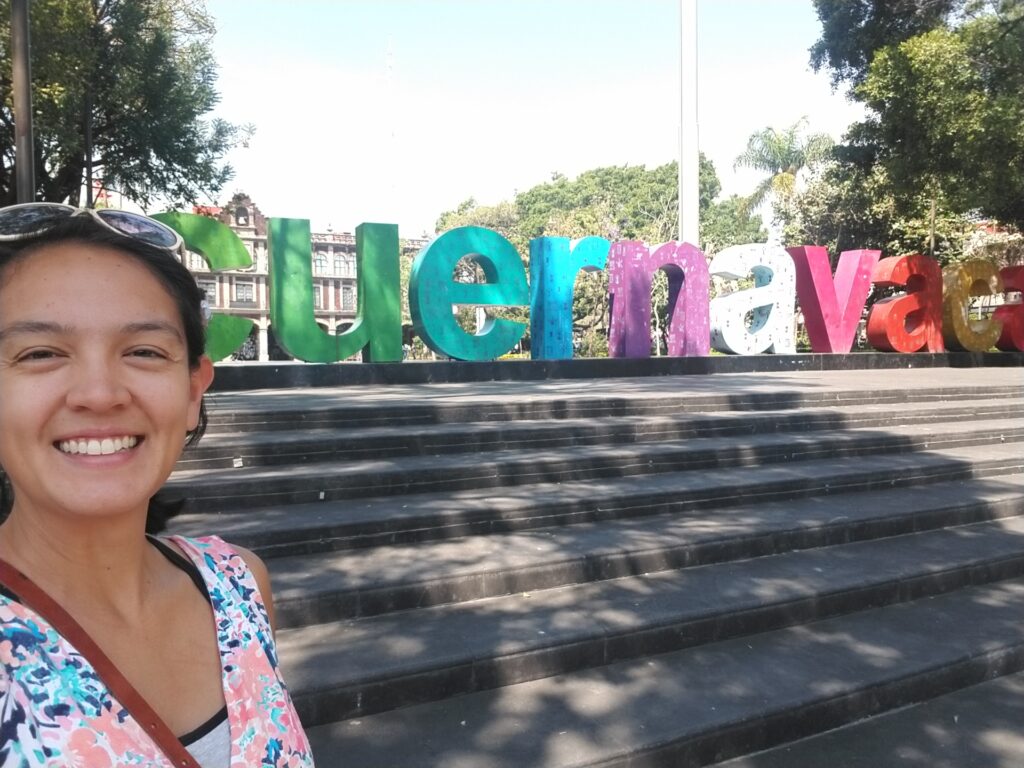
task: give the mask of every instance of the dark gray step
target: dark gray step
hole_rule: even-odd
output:
[[[718,436],[896,426],[911,424],[1008,418],[1024,412],[1024,398],[1001,398],[943,403],[919,402],[901,404],[896,409],[890,403],[838,407],[828,410],[805,410],[756,413],[740,412],[615,417],[537,421],[498,422],[333,429],[307,427],[296,430],[215,434],[204,437],[200,444],[187,450],[177,464],[178,469],[214,469],[332,461],[347,461],[404,456],[565,447],[603,443],[645,443]]]
[[[821,768],[826,765],[841,768],[887,768],[891,766],[906,768],[1018,768],[1024,764],[1024,739],[1021,732],[1024,719],[1024,674],[1019,673],[976,684],[923,703],[915,704],[815,736],[753,755],[716,764],[718,768]]]
[[[809,622],[837,615],[939,594],[969,586],[1024,576],[1024,517],[1007,520],[659,573],[289,630],[277,633],[282,656],[290,659],[289,685],[304,724],[320,724],[482,690]]]
[[[632,381],[627,379],[598,381],[581,388],[577,382],[572,393],[560,394],[557,386],[546,392],[535,385],[514,385],[512,394],[506,382],[490,387],[478,383],[467,387],[432,386],[375,388],[373,398],[360,400],[347,390],[298,390],[268,393],[264,392],[213,394],[207,398],[211,433],[295,429],[299,426],[314,428],[350,428],[491,421],[535,420],[656,415],[730,410],[755,411],[865,404],[926,402],[1021,396],[1020,385],[888,388],[822,387],[807,386],[799,379],[759,377],[766,389],[759,391],[750,378],[722,376],[710,381],[716,392],[692,391],[697,380],[684,378]],[[680,387],[679,395],[667,390],[673,383]]]
[[[318,763],[329,765],[473,768],[685,767],[702,765],[762,749],[956,690],[998,675],[1019,672],[1024,666],[1024,580],[1016,579],[829,619],[820,622],[498,688],[312,728],[308,731]],[[414,655],[424,639],[418,635],[407,639],[407,652]]]
[[[1024,451],[1018,443],[1001,443],[889,455],[861,456],[851,463],[822,460],[730,469],[508,487],[307,504],[289,504],[252,511],[244,507],[220,514],[201,512],[183,515],[170,521],[168,532],[202,536],[214,531],[239,544],[252,547],[267,557],[532,529],[601,520],[633,518],[825,495],[832,496],[887,488],[920,486],[927,483],[1007,475],[1024,471]]]
[[[586,524],[525,533],[496,534],[373,549],[361,549],[268,559],[273,579],[279,626],[290,627],[504,595],[832,545],[1024,515],[1024,474],[989,479],[939,483],[921,488],[907,488],[741,506],[698,516],[670,515]]]
[[[263,388],[363,389],[368,386],[406,387],[426,384],[477,385],[483,387],[495,383],[520,385],[574,383],[579,380],[630,376],[634,382],[645,378],[734,377],[755,374],[783,377],[787,374],[823,378],[839,373],[849,374],[855,380],[866,374],[877,377],[893,373],[902,374],[927,372],[961,381],[972,381],[973,377],[964,375],[980,370],[1003,370],[1024,367],[1024,354],[1016,352],[946,352],[942,353],[888,353],[723,355],[704,357],[597,358],[560,360],[419,361],[396,363],[348,363],[337,365],[312,365],[281,363],[222,364],[213,385],[217,391],[227,392]]]
[[[167,493],[187,493],[193,508],[199,511],[376,496],[548,483],[637,475],[651,475],[728,467],[748,467],[781,462],[796,464],[810,459],[865,456],[879,453],[894,454],[1003,440],[1010,442],[1024,439],[1024,418],[985,422],[907,425],[896,430],[854,429],[834,433],[768,434],[615,446],[583,446],[565,450],[492,452],[484,455],[455,455],[402,457],[398,459],[261,468],[176,472],[167,484]]]

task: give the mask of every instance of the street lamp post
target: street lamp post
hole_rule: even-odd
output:
[[[680,0],[680,152],[678,168],[678,200],[679,240],[699,246],[699,160],[697,94],[698,83],[697,70],[697,0]]]
[[[31,98],[31,80],[28,0],[11,0],[12,73],[13,100],[15,123],[15,166],[17,199],[19,203],[32,202],[35,196],[34,161]]]

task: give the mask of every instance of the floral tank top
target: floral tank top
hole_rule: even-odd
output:
[[[89,663],[43,619],[20,603],[0,594],[0,766],[23,768],[107,768],[126,766],[173,768],[173,764],[118,701],[114,699]],[[313,768],[310,747],[278,669],[276,650],[266,609],[253,576],[240,556],[218,537],[196,538],[170,537],[196,565],[206,585],[214,614],[231,739],[230,768]]]

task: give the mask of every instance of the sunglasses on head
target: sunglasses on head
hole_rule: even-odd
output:
[[[180,252],[183,242],[178,232],[163,224],[142,214],[109,208],[93,209],[79,208],[57,203],[36,202],[13,205],[0,209],[0,242],[23,239],[43,232],[75,216],[88,215],[107,228],[125,236],[142,241],[150,245],[176,252]]]

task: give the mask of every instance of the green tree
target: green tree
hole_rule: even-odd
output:
[[[786,129],[780,130],[768,127],[751,135],[745,151],[736,158],[736,167],[747,167],[766,173],[766,177],[755,189],[749,198],[749,206],[754,209],[770,198],[777,215],[788,205],[796,191],[797,175],[805,168],[810,169],[830,156],[834,142],[828,135],[819,133],[805,136],[806,117]]]
[[[810,49],[812,67],[817,71],[826,68],[830,70],[834,88],[847,81],[855,86],[865,79],[875,52],[882,49],[943,25],[952,14],[964,8],[966,0],[830,0],[814,0],[815,9],[822,26],[821,38]]]
[[[702,211],[700,225],[702,250],[709,257],[728,246],[749,243],[759,243],[767,241],[768,235],[759,216],[752,215],[750,200],[735,194],[724,200],[715,201]]]
[[[815,0],[823,34],[810,53],[814,67],[830,69],[834,84],[849,83],[851,96],[869,109],[868,119],[851,127],[836,155],[858,166],[865,175],[885,180],[877,189],[891,200],[897,219],[910,222],[924,216],[928,221],[928,251],[942,252],[943,216],[981,215],[1019,230],[1024,224],[1024,60],[1024,4],[1017,0],[871,0],[853,3],[842,0]]]
[[[933,227],[929,198],[922,194],[916,196],[900,212],[884,169],[877,165],[866,171],[853,163],[833,161],[813,177],[805,190],[798,194],[784,221],[784,244],[791,246],[813,244],[826,246],[833,259],[833,267],[840,251],[864,248],[878,248],[887,256],[909,253],[930,253],[943,263],[962,257],[974,226],[965,218],[952,212],[945,203],[937,204]]]
[[[32,85],[37,200],[79,202],[89,157],[93,167],[93,178],[145,206],[158,196],[179,203],[196,201],[201,194],[215,194],[231,175],[231,168],[220,161],[231,144],[251,130],[206,117],[217,102],[216,69],[209,43],[215,30],[201,0],[36,0],[31,5]],[[14,202],[14,128],[11,91],[10,2],[0,1],[0,155],[0,198],[7,204]],[[91,132],[91,152],[86,135]]]
[[[901,208],[905,209],[916,191],[923,190],[935,202],[946,200],[954,211],[967,212],[976,209],[999,221],[1024,228],[1024,24],[1011,28],[1016,35],[1005,34],[1006,28],[991,17],[973,21],[956,30],[936,29],[878,52],[858,93],[874,114],[863,126],[863,141],[874,148],[876,160],[886,169]],[[1024,5],[1015,12],[1024,20]]]
[[[540,184],[517,196],[516,202],[525,235],[532,237],[549,234],[551,220],[562,213],[596,207],[602,210],[603,228],[587,232],[617,239],[643,239],[654,243],[673,239],[678,229],[678,166],[676,161],[651,169],[640,166],[606,167],[586,171],[573,180],[556,173],[550,182]],[[699,206],[703,211],[720,192],[720,183],[712,163],[700,154],[699,177]]]

